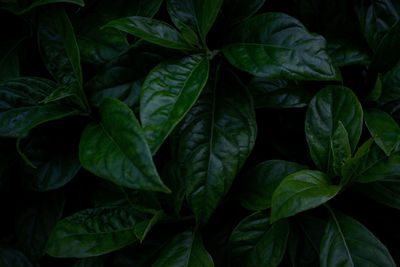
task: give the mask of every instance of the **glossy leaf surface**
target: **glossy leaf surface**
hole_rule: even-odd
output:
[[[335,196],[340,191],[341,187],[329,184],[329,179],[327,175],[319,171],[303,170],[292,174],[283,179],[283,180],[273,193],[271,207],[271,219],[273,222],[283,218],[289,217],[306,210],[314,208],[326,202]]]
[[[205,223],[218,205],[222,198],[228,191],[236,174],[245,161],[254,145],[256,134],[256,127],[251,97],[245,88],[234,74],[227,72],[218,74],[218,82],[213,77],[204,89],[199,99],[177,129],[174,141],[177,152],[179,163],[182,168],[186,186],[186,193],[188,201],[195,214],[197,221],[200,225]]]
[[[229,240],[231,249],[233,266],[263,266],[274,267],[279,265],[284,255],[289,234],[289,224],[287,220],[282,220],[272,224],[268,213],[259,211],[244,218],[233,231]]]
[[[348,134],[344,126],[341,121],[339,121],[338,126],[333,133],[333,135],[331,141],[331,145],[333,160],[333,168],[336,174],[340,174],[342,167],[351,156],[351,149],[349,141]]]
[[[282,13],[265,13],[247,20],[239,25],[235,30],[230,44],[223,47],[223,52],[225,56],[231,64],[240,69],[259,77],[270,78],[280,78],[315,80],[333,80],[338,79],[336,72],[325,49],[326,41],[320,36],[309,33],[305,27],[296,19]]]
[[[117,29],[128,33],[134,35],[147,41],[153,43],[166,47],[175,49],[188,50],[193,48],[188,44],[180,33],[174,28],[170,25],[164,22],[157,20],[149,18],[138,16],[132,16],[130,17],[122,18],[114,20],[105,25],[105,27],[112,27]]]
[[[152,266],[157,267],[188,267],[192,266],[205,267],[213,267],[214,265],[212,258],[204,247],[202,241],[201,236],[189,230],[184,232],[177,235],[168,242],[160,252],[157,259]]]
[[[240,199],[241,205],[250,210],[254,210],[254,211],[267,209],[271,207],[271,202],[273,193],[283,179],[287,176],[301,170],[306,169],[306,167],[296,163],[280,160],[271,160],[261,163],[253,168],[243,177],[243,181],[240,187],[241,196]]]
[[[79,156],[82,166],[97,175],[101,177],[123,186],[135,189],[169,192],[169,191],[162,182],[153,163],[150,151],[148,147],[142,130],[132,111],[124,104],[118,100],[110,98],[106,98],[100,107],[100,123],[90,123],[85,129],[82,135],[79,148]]]
[[[341,214],[337,212],[331,212],[331,217],[326,228],[324,236],[321,245],[320,266],[324,267],[337,266],[339,265],[344,266],[396,266],[388,250],[366,227],[354,219],[346,215]]]
[[[52,232],[46,246],[46,252],[54,257],[86,257],[99,255],[122,248],[138,240],[134,232],[137,225],[145,219],[144,215],[130,207],[104,207],[93,209],[83,210],[59,221]]]
[[[327,86],[316,94],[309,104],[306,116],[305,127],[306,137],[312,158],[317,167],[322,170],[328,170],[331,166],[331,139],[334,131],[338,126],[340,120],[347,132],[352,153],[354,151],[361,135],[363,119],[363,113],[362,108],[357,98],[351,90],[345,87],[337,86]]]
[[[174,62],[162,63],[154,68],[146,78],[142,87],[140,98],[140,119],[148,141],[151,150],[154,155],[155,153],[174,128],[190,109],[197,99],[207,81],[209,65],[208,59],[200,55],[193,55]]]
[[[368,109],[365,113],[365,120],[367,127],[378,146],[389,156],[399,143],[400,141],[400,128],[394,119],[390,115],[385,112],[378,109]]]

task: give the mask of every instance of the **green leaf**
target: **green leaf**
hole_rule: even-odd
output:
[[[143,131],[133,113],[125,104],[116,99],[106,98],[101,105],[99,111],[100,119],[100,123],[90,123],[85,129],[82,135],[79,147],[79,156],[82,166],[96,175],[113,182],[119,185],[134,189],[169,192],[169,189],[162,183],[152,159],[150,151],[147,145]]]
[[[381,101],[387,102],[400,99],[400,60],[394,67],[383,76],[382,94],[380,98]]]
[[[252,169],[244,176],[243,181],[240,185],[240,201],[241,205],[250,210],[254,211],[267,209],[271,207],[271,201],[273,193],[282,180],[287,176],[300,170],[307,169],[306,167],[296,163],[280,160],[271,160],[260,163]]]
[[[350,41],[346,39],[334,39],[336,40],[329,41],[326,48],[329,55],[332,60],[333,64],[339,67],[345,66],[360,65],[367,65],[371,63],[370,53],[367,48],[365,48],[362,44]]]
[[[79,111],[69,107],[58,104],[53,104],[41,105],[38,103],[54,90],[55,86],[54,82],[45,79],[31,77],[33,78],[18,78],[18,79],[0,84],[0,99],[3,99],[0,103],[0,137],[18,137],[36,126],[45,122],[62,118],[68,116],[79,114]]]
[[[267,0],[245,0],[247,1],[239,0],[224,0],[221,9],[221,14],[227,21],[228,26],[228,22],[231,24],[235,24],[248,18],[254,15],[264,4]]]
[[[242,23],[233,31],[232,44],[227,45],[222,49],[225,56],[231,64],[240,69],[259,77],[270,78],[284,78],[306,80],[337,80],[338,76],[325,49],[326,42],[323,37],[309,33],[305,27],[297,20],[294,18],[282,13],[265,13],[247,20]]]
[[[383,84],[382,79],[382,75],[380,74],[378,74],[375,84],[373,89],[367,97],[366,100],[368,102],[374,102],[378,101],[382,94],[382,88]]]
[[[117,250],[130,244],[136,241],[135,228],[140,222],[147,220],[145,216],[131,207],[103,207],[101,208],[89,209],[80,211],[70,216],[63,219],[57,223],[51,234],[46,246],[46,252],[53,257],[75,257],[80,258],[100,255]]]
[[[47,241],[54,227],[61,216],[63,211],[65,199],[64,198],[64,193],[55,191],[48,194],[39,194],[36,198],[26,197],[30,205],[20,208],[17,214],[15,222],[15,230],[19,244],[27,256],[34,261],[39,260],[45,253],[44,249]]]
[[[208,79],[209,63],[207,58],[201,55],[192,55],[182,59],[157,65],[149,74],[143,84],[140,97],[140,119],[149,144],[150,149],[154,155],[158,149],[174,128],[182,119],[194,104],[200,94]]]
[[[271,224],[269,213],[260,211],[252,214],[243,219],[235,228],[232,233],[229,241],[231,250],[232,260],[235,264],[234,266],[259,266],[274,267],[279,265],[282,260],[286,250],[286,246],[289,234],[289,224],[287,220],[282,220],[278,222]]]
[[[362,31],[368,43],[373,50],[377,50],[379,44],[386,34],[396,22],[400,17],[390,0],[384,0],[378,1],[369,0],[365,1],[360,1],[358,5],[356,5],[356,10]]]
[[[342,122],[340,120],[337,127],[333,133],[331,140],[331,147],[333,159],[333,170],[338,176],[341,172],[342,167],[343,167],[347,160],[351,158],[351,149],[349,141],[348,134]]]
[[[395,148],[396,148],[400,141],[400,128],[394,119],[390,115],[383,111],[378,109],[369,109],[364,112],[365,114],[365,120],[367,127],[378,146],[384,151],[387,156],[389,156]]]
[[[105,24],[112,20],[123,17],[136,16],[153,17],[161,6],[162,0],[119,0],[117,6],[114,2],[106,0],[100,0],[91,3],[71,18],[76,31],[77,41],[79,46],[82,61],[98,66],[107,63],[129,49],[129,43],[124,32],[111,28],[99,29]]]
[[[21,38],[16,40],[9,40],[0,42],[0,82],[2,82],[13,79],[19,77],[20,73],[20,65],[19,61],[18,48],[20,44],[24,38]]]
[[[292,174],[283,179],[283,180],[273,193],[271,207],[271,221],[273,222],[283,218],[289,217],[303,211],[317,207],[331,199],[340,191],[341,187],[329,184],[329,177],[325,174],[319,171],[303,170]]]
[[[396,266],[388,250],[366,227],[351,217],[335,212],[331,211],[331,217],[326,228],[324,236],[321,244],[320,261],[320,267],[349,266]]]
[[[198,233],[191,231],[186,231],[177,235],[165,244],[165,245],[158,255],[156,261],[151,265],[154,267],[189,267],[193,266],[206,267],[213,267],[214,265],[212,258],[204,247],[201,237]]]
[[[319,249],[322,238],[326,224],[326,222],[322,220],[317,217],[306,215],[298,215],[294,221],[291,225],[291,230],[288,242],[288,249],[291,261],[293,267],[300,267],[319,266]]]
[[[53,190],[62,187],[73,179],[81,168],[78,155],[78,143],[76,140],[76,134],[73,134],[72,130],[65,134],[64,130],[54,130],[50,128],[54,131],[48,131],[36,133],[32,133],[24,144],[22,150],[23,154],[37,167],[33,168],[27,164],[21,164],[20,168],[21,172],[21,184],[26,188],[38,191],[44,191]]]
[[[353,92],[348,88],[340,86],[328,86],[318,92],[311,101],[308,107],[305,123],[305,131],[307,141],[313,161],[319,169],[326,171],[330,170],[332,162],[331,139],[334,131],[338,126],[339,121],[341,121],[348,134],[349,141],[352,153],[354,151],[361,135],[363,119],[363,113],[361,105]]]
[[[80,62],[79,50],[72,25],[64,9],[52,7],[54,8],[50,8],[42,9],[39,16],[38,29],[38,42],[43,60],[48,70],[56,80],[62,84],[68,84],[76,82],[82,87],[82,72]]]
[[[134,230],[135,236],[142,242],[145,238],[153,226],[154,226],[165,217],[165,215],[164,211],[160,210],[156,212],[153,217],[137,224]]]
[[[285,80],[274,80],[262,78],[255,77],[251,81],[248,86],[250,91],[253,95],[255,108],[299,108],[306,107],[312,97],[312,93],[307,90],[297,83]]]
[[[203,45],[205,44],[206,36],[210,30],[215,21],[221,7],[223,0],[194,0],[190,1],[182,0],[168,0],[167,3],[168,7],[168,11],[174,24],[184,32],[188,32],[188,28],[192,34],[189,35],[193,36],[193,33],[198,33],[202,41]]]
[[[186,193],[188,202],[195,214],[198,224],[202,225],[206,222],[230,187],[234,178],[253,148],[256,135],[256,124],[251,97],[239,79],[231,72],[224,73],[221,71],[218,75],[218,80],[213,76],[204,89],[199,99],[177,129],[172,146],[176,148],[177,158],[179,162],[186,185]]]
[[[378,156],[372,151],[370,151],[369,159],[365,160],[365,164],[361,166],[359,173],[356,180],[357,182],[366,183],[377,181],[385,179],[388,179],[399,176],[400,162],[400,153],[394,153],[387,157],[384,155],[380,157],[375,158],[373,157]]]
[[[168,24],[164,22],[157,20],[149,18],[138,16],[132,16],[130,17],[122,18],[114,20],[106,24],[104,27],[112,27],[117,29],[123,31],[143,39],[149,42],[153,43],[169,48],[183,50],[192,50],[193,48],[186,42],[181,34],[174,28]]]
[[[3,266],[24,267],[34,267],[34,266],[23,253],[17,250],[8,248],[0,247],[0,265]]]
[[[5,9],[10,11],[16,14],[21,15],[26,13],[39,6],[50,4],[61,3],[68,3],[75,4],[79,6],[83,7],[85,4],[83,0],[38,0],[34,1],[20,1],[22,2],[31,3],[31,4],[24,7],[19,5],[19,3],[15,3],[7,4],[0,3],[0,9]]]
[[[388,206],[393,208],[400,209],[400,176],[396,174],[396,176],[385,178],[378,181],[369,183],[361,184],[357,184],[356,189],[362,193],[367,197],[371,198],[377,202]]]

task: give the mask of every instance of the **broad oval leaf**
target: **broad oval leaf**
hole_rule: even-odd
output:
[[[228,191],[234,178],[253,148],[256,135],[256,124],[251,97],[239,79],[231,72],[224,73],[221,71],[218,76],[218,81],[213,77],[205,87],[199,99],[177,129],[173,142],[176,149],[177,158],[179,162],[186,185],[186,193],[188,201],[195,214],[198,224],[203,225],[213,212],[222,198]]]
[[[233,266],[251,266],[255,267],[260,266],[274,267],[279,265],[282,260],[286,250],[286,246],[289,235],[289,224],[287,220],[282,220],[278,222],[271,224],[269,213],[260,211],[252,214],[243,219],[236,227],[233,231],[229,240]]]
[[[272,196],[271,211],[271,221],[276,221],[282,218],[289,217],[306,210],[314,208],[326,202],[335,196],[340,191],[341,187],[329,184],[329,177],[325,174],[319,171],[303,170],[292,174],[283,179],[283,180],[276,189]]]
[[[318,92],[311,101],[308,107],[305,123],[305,131],[307,141],[313,161],[319,169],[326,171],[330,170],[332,163],[331,139],[334,131],[338,126],[340,120],[347,132],[352,153],[354,152],[362,131],[363,115],[362,107],[354,93],[348,88],[340,86],[328,86]]]
[[[17,137],[34,127],[45,122],[62,118],[67,116],[76,115],[80,113],[79,111],[69,107],[52,103],[44,105],[40,105],[40,101],[49,95],[55,88],[55,83],[46,79],[31,77],[26,78],[20,78],[0,84],[0,137]]]
[[[378,146],[384,151],[388,157],[397,146],[400,142],[400,128],[394,119],[390,115],[383,111],[378,109],[369,109],[364,112],[365,114],[365,120],[367,127]]]
[[[184,0],[167,0],[168,7],[168,11],[174,24],[178,27],[184,32],[188,32],[187,28],[192,32],[191,35],[192,37],[195,32],[199,34],[204,46],[205,42],[206,36],[209,31],[214,23],[223,2],[223,0],[194,0],[190,1]]]
[[[309,80],[334,80],[338,79],[338,75],[325,49],[326,42],[323,37],[309,33],[305,27],[296,19],[285,14],[281,13],[264,13],[241,23],[233,32],[231,43],[223,48],[223,53],[230,63],[241,70],[248,72],[258,77],[271,78],[283,78]]]
[[[191,45],[187,43],[181,34],[174,28],[170,25],[164,22],[157,20],[149,18],[138,16],[132,16],[130,17],[122,18],[114,20],[106,24],[104,27],[112,27],[136,36],[145,40],[152,43],[158,44],[158,45],[174,49],[187,50],[194,49]]]
[[[306,167],[296,163],[280,160],[270,160],[259,164],[242,177],[242,182],[240,185],[240,201],[241,205],[250,210],[254,211],[267,209],[271,207],[271,201],[273,193],[282,180],[287,176],[300,170],[307,169]]]
[[[200,234],[189,230],[179,234],[174,237],[169,241],[165,245],[158,255],[158,259],[151,265],[154,267],[189,267],[193,266],[204,267],[213,267],[214,265],[212,258],[204,247]]]
[[[331,211],[331,217],[325,230],[325,234],[321,243],[320,258],[320,266],[323,267],[350,266],[383,266],[388,267],[396,265],[386,247],[363,225],[354,219],[346,215]]]
[[[135,189],[168,192],[170,191],[162,182],[158,174],[149,149],[147,145],[143,131],[135,117],[133,112],[123,103],[117,99],[105,98],[99,109],[100,115],[100,123],[90,123],[85,129],[82,135],[79,147],[79,156],[82,166],[88,170],[101,177],[123,186]]]
[[[400,60],[394,67],[383,76],[382,94],[380,98],[381,101],[383,101],[387,102],[400,99]]]
[[[63,219],[57,223],[50,236],[46,246],[46,252],[53,257],[77,257],[77,258],[101,255],[124,247],[136,241],[135,229],[138,224],[147,218],[132,207],[117,207],[106,207],[84,210]]]
[[[148,141],[149,146],[153,154],[155,153],[174,128],[190,109],[197,99],[207,81],[209,68],[209,63],[207,58],[201,55],[192,55],[173,62],[162,63],[155,67],[147,76],[142,87],[140,98],[140,117],[142,125]]]
[[[250,91],[253,96],[255,108],[299,108],[306,107],[309,102],[313,96],[311,92],[310,92],[304,88],[299,84],[291,81],[283,80],[269,79],[254,77],[248,85]]]
[[[332,60],[333,64],[340,67],[344,66],[361,65],[366,65],[370,64],[371,60],[370,56],[370,52],[367,47],[364,47],[361,43],[348,40],[338,39],[330,41],[327,45],[327,51]]]

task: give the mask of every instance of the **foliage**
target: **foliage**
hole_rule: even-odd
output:
[[[0,266],[84,266],[88,267],[153,266],[174,267],[205,266],[396,266],[400,261],[400,236],[397,230],[400,220],[400,108],[400,5],[395,0],[278,0],[119,0],[0,0],[2,38],[0,46],[0,190],[3,225],[0,229]]]

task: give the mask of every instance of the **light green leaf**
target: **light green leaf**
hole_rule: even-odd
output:
[[[390,155],[400,142],[400,128],[394,119],[390,115],[383,111],[378,109],[369,109],[364,112],[365,114],[365,122],[367,127],[378,146],[384,151],[387,156],[391,156]]]
[[[388,250],[366,227],[354,219],[340,213],[331,211],[331,217],[326,228],[324,236],[321,243],[320,262],[320,267],[326,267],[347,266],[351,267],[362,266],[396,266]]]
[[[133,113],[125,104],[116,99],[106,98],[101,105],[99,111],[100,119],[100,123],[90,123],[85,129],[82,135],[79,148],[79,156],[82,166],[96,175],[111,181],[119,185],[135,189],[169,192],[169,189],[162,183],[152,159],[150,151],[147,145],[143,131]]]
[[[286,250],[286,246],[289,234],[289,224],[287,220],[282,220],[278,222],[271,224],[269,213],[259,211],[248,216],[241,221],[232,232],[229,242],[230,244],[232,259],[236,266],[250,266],[255,267],[259,266],[274,267],[279,265],[282,260]]]
[[[200,267],[213,267],[214,265],[212,258],[204,247],[200,234],[196,233],[192,231],[186,231],[182,233],[177,235],[168,242],[165,245],[158,255],[156,261],[152,265],[152,267],[193,267],[191,266]]]
[[[274,222],[280,219],[292,216],[300,212],[317,207],[331,199],[339,192],[341,188],[340,186],[330,185],[328,176],[322,172],[307,170],[303,170],[292,174],[283,179],[283,180],[275,190],[272,197],[271,212],[271,221]]]
[[[281,13],[265,13],[247,20],[242,23],[233,31],[231,43],[223,48],[223,53],[230,63],[241,70],[248,72],[258,77],[271,78],[284,78],[306,80],[338,80],[338,74],[333,66],[325,49],[326,42],[323,37],[309,33],[305,27],[296,19],[285,14]]]
[[[112,27],[136,36],[145,40],[152,43],[158,44],[158,45],[174,49],[185,50],[189,50],[193,49],[185,40],[181,34],[174,28],[168,24],[164,22],[157,20],[149,18],[138,16],[132,16],[130,17],[122,18],[114,20],[106,24],[104,27]]]
[[[209,64],[208,59],[200,55],[192,55],[173,62],[162,63],[155,67],[149,74],[143,84],[140,97],[140,117],[142,125],[148,141],[149,147],[154,155],[158,149],[174,128],[190,109],[197,99],[206,83],[208,78]]]
[[[53,257],[77,257],[77,258],[101,255],[124,247],[136,241],[135,228],[140,222],[147,220],[145,216],[131,207],[103,207],[101,208],[89,209],[81,211],[63,219],[57,223],[51,234],[46,246],[46,252]]]
[[[296,163],[279,160],[269,160],[259,164],[243,176],[242,182],[240,185],[240,199],[241,205],[250,210],[254,211],[267,209],[271,207],[271,201],[273,193],[282,180],[287,176],[300,170],[307,169],[306,167]]]
[[[348,88],[340,86],[327,86],[316,94],[309,104],[306,116],[305,125],[305,129],[306,137],[312,158],[317,167],[321,170],[330,172],[332,165],[332,160],[331,141],[334,131],[338,126],[340,120],[347,132],[352,153],[356,148],[357,144],[361,135],[363,119],[363,113],[361,105],[353,92]]]

